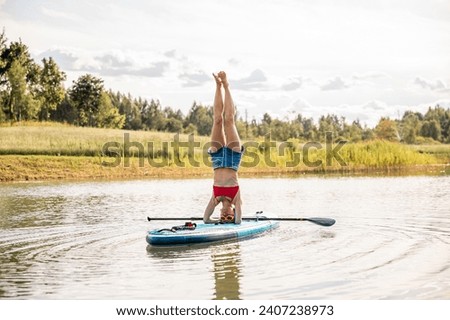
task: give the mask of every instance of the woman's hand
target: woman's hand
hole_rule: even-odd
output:
[[[220,222],[220,220],[215,218],[209,218],[206,220],[205,221],[205,217],[204,220],[203,220],[205,224],[215,224]]]

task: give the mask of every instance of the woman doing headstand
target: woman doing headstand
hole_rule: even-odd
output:
[[[235,107],[232,99],[226,74],[221,70],[217,75],[213,74],[216,83],[216,87],[214,103],[214,118],[211,136],[211,146],[208,152],[211,156],[214,172],[213,193],[207,206],[204,213],[204,223],[228,222],[237,224],[241,223],[241,200],[237,173],[241,159],[243,150],[235,124]],[[215,208],[220,202],[222,204],[220,220],[211,218]],[[224,92],[224,96],[222,99],[222,87]]]

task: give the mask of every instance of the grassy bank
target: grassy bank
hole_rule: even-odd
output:
[[[124,135],[128,133],[130,136],[130,142],[135,142],[143,144],[147,151],[148,142],[154,142],[155,149],[161,149],[161,143],[164,141],[168,142],[173,141],[175,134],[171,133],[142,131],[131,131],[110,129],[75,127],[58,123],[25,123],[25,125],[4,126],[0,128],[0,155],[40,155],[73,156],[100,156],[105,143],[111,142],[124,143]],[[196,140],[203,142],[208,142],[208,137],[196,137]],[[188,136],[183,134],[179,136],[181,141],[187,141]]]
[[[103,161],[110,161],[115,160],[110,158],[75,156],[42,156],[4,155],[0,158],[0,181],[6,182],[11,181],[69,180],[96,179],[123,179],[156,177],[161,178],[206,177],[212,177],[212,169],[204,165],[197,168],[189,167],[185,168],[172,165],[161,168],[152,167],[146,161],[143,166],[139,166],[138,159],[132,159],[128,168],[122,165],[114,167],[101,165]],[[257,167],[241,168],[240,177],[252,177],[264,175],[298,175],[312,173],[365,174],[439,174],[443,173],[450,174],[450,167],[445,168],[442,164],[430,164],[426,165],[398,166],[371,168],[363,166],[331,167],[324,169],[320,167],[268,167],[261,166]]]
[[[416,151],[420,153],[425,154],[432,155],[438,159],[442,160],[444,162],[450,162],[450,145],[448,144],[433,144],[431,145],[412,145],[411,148]]]
[[[165,178],[176,177],[180,177],[203,176],[210,175],[210,168],[205,167],[187,171],[182,168],[174,167],[157,168],[147,165],[140,167],[136,159],[132,160],[129,167],[125,168],[122,166],[112,167],[102,165],[102,162],[109,158],[77,156],[72,157],[68,156],[42,156],[4,155],[0,157],[0,181],[21,181],[70,179],[74,180],[89,179],[111,179],[134,178],[157,177]]]
[[[168,133],[73,127],[61,124],[28,124],[22,125],[0,127],[0,181],[115,178],[211,176],[211,168],[206,152],[209,138]],[[340,148],[335,145],[310,145],[294,140],[269,146],[261,140],[249,143],[242,162],[241,175],[280,174],[327,173],[333,172],[346,173],[399,172],[410,172],[445,171],[445,164],[450,162],[450,145],[412,146],[382,141],[373,141],[362,143],[347,144]],[[196,145],[190,150],[186,147],[177,149],[175,140],[185,143],[194,138]],[[110,147],[104,148],[108,142]]]

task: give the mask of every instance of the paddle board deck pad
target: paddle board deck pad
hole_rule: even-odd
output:
[[[258,221],[254,220],[246,221],[241,221],[241,224],[228,223],[226,224],[205,224],[202,222],[196,223],[195,228],[184,228],[170,227],[166,229],[157,229],[149,231],[146,238],[147,242],[151,245],[173,245],[199,243],[211,242],[232,239],[239,239],[251,237],[275,228],[279,226],[279,222],[270,220]]]

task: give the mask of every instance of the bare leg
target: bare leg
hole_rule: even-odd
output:
[[[211,136],[211,142],[212,152],[216,151],[225,145],[225,135],[223,125],[223,113],[224,107],[222,97],[221,87],[222,83],[221,79],[217,76],[213,74],[216,82],[216,90],[215,94],[213,112],[214,110],[214,116],[212,129]]]
[[[226,139],[227,146],[234,151],[239,152],[241,151],[241,143],[235,123],[235,116],[236,112],[229,88],[229,84],[227,80],[225,72],[221,71],[218,75],[221,80],[222,80],[222,84],[224,88],[225,93],[224,100],[224,127]]]

